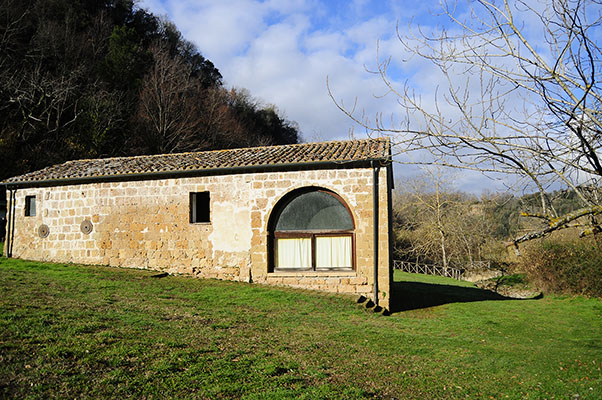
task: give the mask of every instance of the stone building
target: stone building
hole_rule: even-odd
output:
[[[377,304],[388,307],[392,275],[390,256],[392,168],[390,142],[386,139],[368,139],[187,153],[71,161],[6,180],[9,219],[5,255],[32,260],[93,264],[150,269],[172,273],[189,273],[197,276],[363,295],[378,300]]]

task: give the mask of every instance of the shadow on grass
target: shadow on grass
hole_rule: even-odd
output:
[[[398,281],[393,283],[392,288],[392,296],[390,306],[391,313],[397,312],[420,309],[452,303],[471,302],[491,300],[525,300],[511,297],[507,297],[491,291],[477,288],[415,282]],[[540,295],[531,299],[537,299],[542,297]]]

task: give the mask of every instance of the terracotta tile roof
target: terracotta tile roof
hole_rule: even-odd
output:
[[[227,168],[243,168],[280,167],[285,168],[293,164],[298,165],[320,162],[333,164],[390,159],[390,141],[384,138],[372,139],[310,143],[276,146],[232,149],[196,152],[83,160],[75,160],[4,180],[3,184],[24,184],[58,180],[85,179],[93,180],[127,176],[133,177],[146,174],[190,172],[192,176],[196,172],[200,173]]]

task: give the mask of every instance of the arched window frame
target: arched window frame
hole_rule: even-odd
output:
[[[346,201],[338,194],[330,190],[319,187],[305,187],[291,191],[278,201],[272,212],[268,225],[268,251],[269,257],[268,272],[311,271],[356,271],[356,248],[355,233],[356,225],[354,216]],[[352,229],[325,229],[303,230],[295,231],[291,230],[281,231],[276,230],[276,226],[284,209],[295,199],[299,196],[310,192],[323,192],[335,198],[340,204],[344,206],[348,213],[353,227]],[[316,239],[323,237],[340,237],[347,236],[351,238],[351,267],[335,268],[336,267],[322,268],[316,268]],[[278,268],[277,263],[277,251],[276,240],[286,238],[311,238],[311,266],[304,268]]]

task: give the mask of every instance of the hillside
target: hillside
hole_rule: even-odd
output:
[[[0,0],[0,153],[4,161],[0,164],[0,180],[71,159],[162,153],[275,144],[297,143],[299,139],[296,124],[280,116],[274,106],[265,106],[244,89],[237,90],[224,88],[219,68],[201,54],[197,48],[183,37],[174,24],[137,7],[135,0]]]

